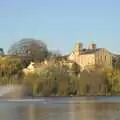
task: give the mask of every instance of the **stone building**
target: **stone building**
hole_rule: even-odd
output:
[[[30,62],[30,64],[26,67],[28,68],[24,68],[23,71],[25,75],[32,74],[30,73],[35,73],[35,69],[41,67],[48,65],[48,63],[45,59],[45,61],[36,63],[32,62]]]
[[[74,49],[70,55],[68,55],[68,60],[71,60],[75,62],[83,68],[83,69],[90,68],[97,66],[112,67],[112,56],[110,52],[108,50],[104,48],[98,48],[97,49],[96,44],[92,43],[88,45],[88,48],[83,48],[83,44],[82,43],[78,43],[76,44]]]
[[[51,60],[45,60],[41,62],[33,63],[35,62],[30,62],[30,64],[26,67],[28,68],[24,68],[23,71],[25,75],[27,75],[35,72],[35,69],[38,68],[42,67],[42,68],[47,66],[51,63],[53,62],[54,66],[56,64],[62,65],[60,66],[64,65],[69,68],[70,72],[72,72],[72,68],[76,68],[77,70],[78,65],[73,61],[66,59],[66,57],[64,56],[60,57],[56,57]]]
[[[72,68],[74,66],[80,66],[81,71],[82,70],[94,68],[99,66],[102,67],[108,67],[106,68],[110,67],[111,69],[112,65],[112,56],[111,54],[107,49],[103,48],[98,48],[97,49],[96,44],[93,43],[89,44],[87,48],[83,48],[83,44],[81,43],[77,43],[75,46],[75,47],[71,54],[63,56],[52,58],[52,60],[46,60],[40,63],[34,63],[34,66],[32,62],[28,67],[24,69],[24,72],[27,73],[30,71],[34,71],[33,69],[37,67],[41,67],[45,65],[49,65],[47,64],[51,61],[54,61],[54,63],[58,63],[62,65],[63,64],[69,66],[69,68]]]

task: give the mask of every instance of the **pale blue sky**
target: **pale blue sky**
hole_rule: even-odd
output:
[[[43,40],[48,46],[48,48],[53,49],[58,49],[64,53],[69,52],[71,51],[75,43],[79,40],[86,44],[90,42],[90,38],[88,37],[88,33],[91,32],[92,34],[92,40],[96,42],[99,48],[100,47],[105,47],[111,51],[114,52],[120,52],[120,42],[119,44],[120,36],[120,0],[0,0],[0,47],[2,47],[6,50],[8,49],[11,44],[23,38],[35,38]]]

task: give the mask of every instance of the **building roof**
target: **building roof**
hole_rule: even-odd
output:
[[[63,60],[67,60],[67,59],[69,55],[63,55],[65,56],[54,57],[53,59],[60,61]]]
[[[82,54],[91,54],[96,52],[102,49],[103,48],[99,48],[95,49],[83,49],[79,52]]]
[[[80,52],[80,54],[91,54],[96,52],[102,49],[103,48],[99,48],[95,49],[82,49]],[[65,60],[63,61],[68,61],[69,54],[66,55],[57,57],[52,58],[55,60],[60,61]],[[71,61],[69,60],[69,62],[73,62]],[[73,53],[74,53],[74,52],[73,51]]]

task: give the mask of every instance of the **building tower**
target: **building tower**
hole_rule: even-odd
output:
[[[92,42],[92,44],[91,42],[88,46],[88,49],[96,49],[96,44]]]
[[[75,45],[74,52],[76,55],[80,55],[80,51],[82,50],[83,46],[83,44],[79,42]]]

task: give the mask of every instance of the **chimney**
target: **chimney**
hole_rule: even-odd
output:
[[[79,42],[75,45],[74,51],[76,55],[80,55],[80,52],[82,48],[83,44]]]
[[[96,44],[94,43],[92,43],[88,45],[88,49],[96,49]]]
[[[75,45],[75,50],[76,52],[80,51],[83,47],[83,44],[79,42]]]

